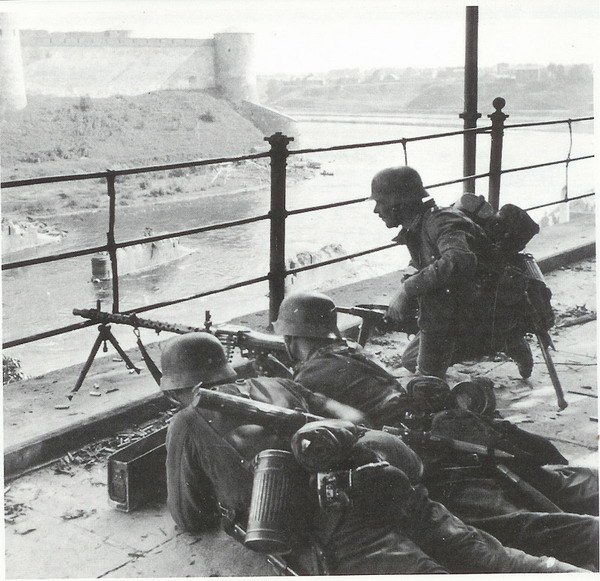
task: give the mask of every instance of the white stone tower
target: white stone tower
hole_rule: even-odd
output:
[[[27,105],[20,38],[20,32],[11,14],[5,13],[0,13],[0,115],[7,111],[23,109]]]
[[[235,32],[222,32],[214,35],[215,47],[215,80],[217,88],[221,90],[224,97],[234,102],[246,101],[257,102],[257,95],[254,47],[254,37],[253,33]]]

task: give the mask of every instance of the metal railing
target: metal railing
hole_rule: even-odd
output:
[[[473,184],[476,179],[489,178],[488,200],[498,210],[500,193],[500,181],[503,174],[562,164],[566,166],[567,178],[569,163],[593,158],[594,154],[571,157],[572,141],[572,124],[592,120],[592,117],[514,124],[505,124],[507,116],[502,110],[505,105],[504,99],[498,97],[493,103],[495,111],[490,115],[491,125],[482,127],[383,141],[347,144],[321,148],[287,149],[293,138],[277,133],[264,139],[270,144],[270,150],[262,153],[233,157],[227,157],[73,175],[52,176],[2,182],[0,188],[14,188],[32,185],[98,179],[106,180],[109,202],[107,242],[103,245],[2,264],[2,270],[22,268],[103,252],[109,253],[111,268],[112,312],[128,314],[149,311],[268,281],[269,285],[269,321],[274,321],[285,292],[285,280],[287,276],[388,249],[397,245],[392,243],[308,265],[287,269],[285,260],[286,220],[288,216],[330,209],[364,202],[370,198],[365,197],[302,208],[288,211],[286,207],[286,172],[288,156],[323,152],[340,151],[400,144],[403,148],[405,164],[408,162],[407,147],[409,143],[472,134],[490,134],[491,140],[489,171],[425,186],[427,190],[458,183]],[[261,159],[270,158],[270,209],[268,213],[247,218],[118,242],[115,237],[115,225],[117,214],[116,178],[120,176]],[[178,237],[188,236],[267,220],[270,222],[270,270],[267,274],[206,291],[121,311],[119,305],[118,249]],[[549,162],[510,168],[502,168],[503,133],[507,129],[551,125],[568,124],[571,145],[566,158]],[[95,324],[88,321],[47,330],[40,333],[3,342],[4,349],[78,330]],[[538,205],[527,209],[531,210],[594,196],[594,192]]]

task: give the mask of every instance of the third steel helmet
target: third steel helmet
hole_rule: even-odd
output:
[[[330,298],[323,294],[315,292],[301,292],[289,295],[281,302],[278,318],[274,323],[274,329],[277,334],[302,337],[329,338],[342,338],[337,325],[337,315],[334,302]]]
[[[176,336],[165,342],[162,348],[161,357],[162,376],[160,386],[162,390],[170,390],[174,391],[193,387],[199,383],[213,383],[236,378],[237,374],[227,360],[222,346],[217,338],[207,332],[195,332]]]
[[[419,173],[411,167],[407,166],[398,166],[384,169],[380,171],[373,177],[371,185],[372,199],[386,198],[399,202],[410,200],[419,200],[428,196]]]

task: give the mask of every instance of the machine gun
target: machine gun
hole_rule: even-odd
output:
[[[404,332],[408,335],[413,335],[418,332],[417,315],[416,311],[411,319],[402,323],[391,322],[386,319],[387,305],[375,304],[360,304],[352,307],[336,306],[336,311],[342,313],[359,317],[363,320],[360,325],[357,341],[363,348],[376,328],[382,331],[399,331]]]
[[[110,331],[110,323],[132,326],[136,335],[138,346],[147,365],[155,380],[160,383],[161,372],[151,359],[141,342],[138,329],[143,328],[152,329],[158,333],[165,331],[177,334],[184,334],[194,332],[205,332],[213,334],[223,345],[227,357],[230,362],[237,347],[241,356],[251,360],[251,366],[257,374],[291,378],[292,374],[289,368],[291,364],[282,337],[254,331],[248,328],[230,325],[214,326],[209,311],[205,311],[205,322],[201,328],[177,323],[170,323],[138,317],[135,313],[128,314],[103,312],[99,307],[95,309],[73,309],[73,314],[90,320],[99,324],[99,335],[72,392],[78,391],[102,342],[110,341],[124,360],[128,368],[138,371]]]

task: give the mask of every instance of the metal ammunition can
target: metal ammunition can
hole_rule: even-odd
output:
[[[260,553],[283,554],[290,552],[290,533],[294,520],[293,507],[296,503],[298,497],[296,490],[302,471],[291,452],[273,449],[268,449],[258,453],[253,462],[254,474],[253,485],[248,522],[244,544],[249,548]]]

